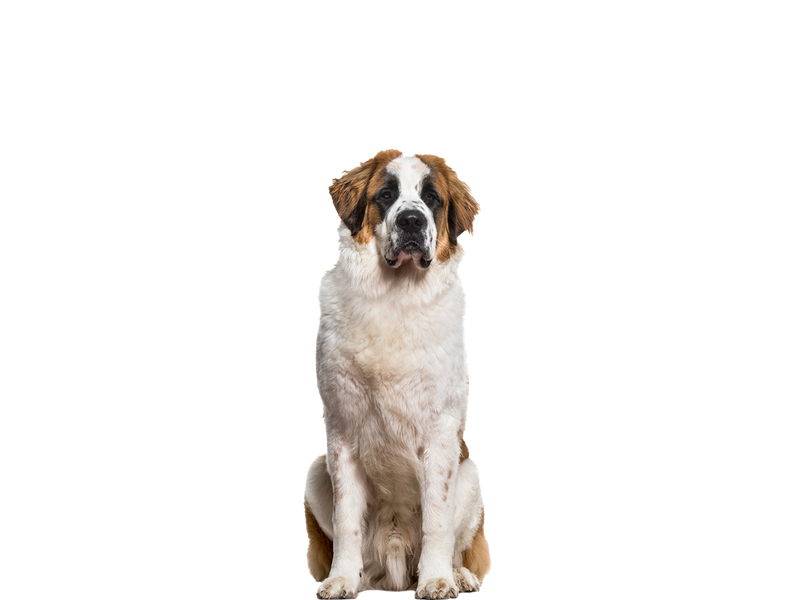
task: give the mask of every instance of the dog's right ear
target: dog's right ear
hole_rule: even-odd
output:
[[[342,220],[349,229],[352,235],[356,235],[361,228],[366,209],[367,201],[366,189],[374,171],[374,159],[370,159],[358,167],[344,173],[342,177],[334,180],[329,190],[334,206]]]
[[[370,181],[378,169],[383,167],[395,158],[403,154],[396,150],[386,150],[380,152],[374,157],[362,163],[357,167],[344,173],[342,177],[334,180],[329,190],[334,206],[342,220],[354,237],[362,228],[368,201],[367,190]]]

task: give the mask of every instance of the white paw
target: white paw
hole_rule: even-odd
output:
[[[459,589],[455,582],[449,578],[432,578],[423,583],[421,581],[416,591],[416,598],[434,599],[455,598],[459,595]]]
[[[479,591],[480,587],[480,583],[477,577],[465,567],[453,568],[454,581],[461,592],[470,592]]]
[[[357,580],[353,580],[345,577],[332,577],[324,580],[317,592],[317,597],[325,599],[336,598],[355,598],[358,594],[358,584]]]

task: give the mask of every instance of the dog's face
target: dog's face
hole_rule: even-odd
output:
[[[382,172],[382,179],[373,200],[382,219],[375,232],[381,252],[389,266],[396,266],[412,261],[421,268],[427,268],[432,262],[436,248],[437,236],[436,222],[444,208],[442,196],[436,187],[429,169],[418,157],[399,157],[390,162]]]
[[[389,267],[396,268],[409,263],[418,269],[427,269],[433,261],[447,261],[456,249],[458,236],[465,231],[472,231],[472,223],[479,207],[471,195],[467,186],[458,179],[454,171],[441,158],[431,155],[403,156],[398,150],[386,150],[334,181],[330,191],[336,209],[357,243],[366,244],[375,238],[381,255]]]

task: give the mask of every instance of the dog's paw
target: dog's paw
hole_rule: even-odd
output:
[[[453,574],[454,580],[461,593],[462,592],[472,592],[480,590],[480,583],[477,577],[465,567],[458,568],[453,568]]]
[[[416,598],[434,599],[455,598],[459,595],[459,589],[455,582],[451,579],[441,578],[432,578],[423,583],[421,581],[416,591]]]
[[[317,592],[317,597],[322,599],[343,598],[355,598],[358,594],[358,584],[356,580],[351,580],[344,577],[332,577],[325,580],[320,586]]]

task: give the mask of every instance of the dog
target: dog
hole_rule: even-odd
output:
[[[339,261],[323,278],[320,293],[321,315],[317,344],[317,375],[327,435],[327,453],[313,462],[307,476],[305,499],[309,570],[320,583],[318,598],[355,598],[362,589],[416,590],[416,598],[444,598],[478,590],[490,566],[478,473],[463,438],[467,405],[468,383],[463,336],[464,293],[456,271],[464,253],[456,240],[465,231],[471,232],[478,207],[468,188],[442,158],[431,155],[405,156],[397,150],[385,150],[334,180],[329,190],[339,217]]]

